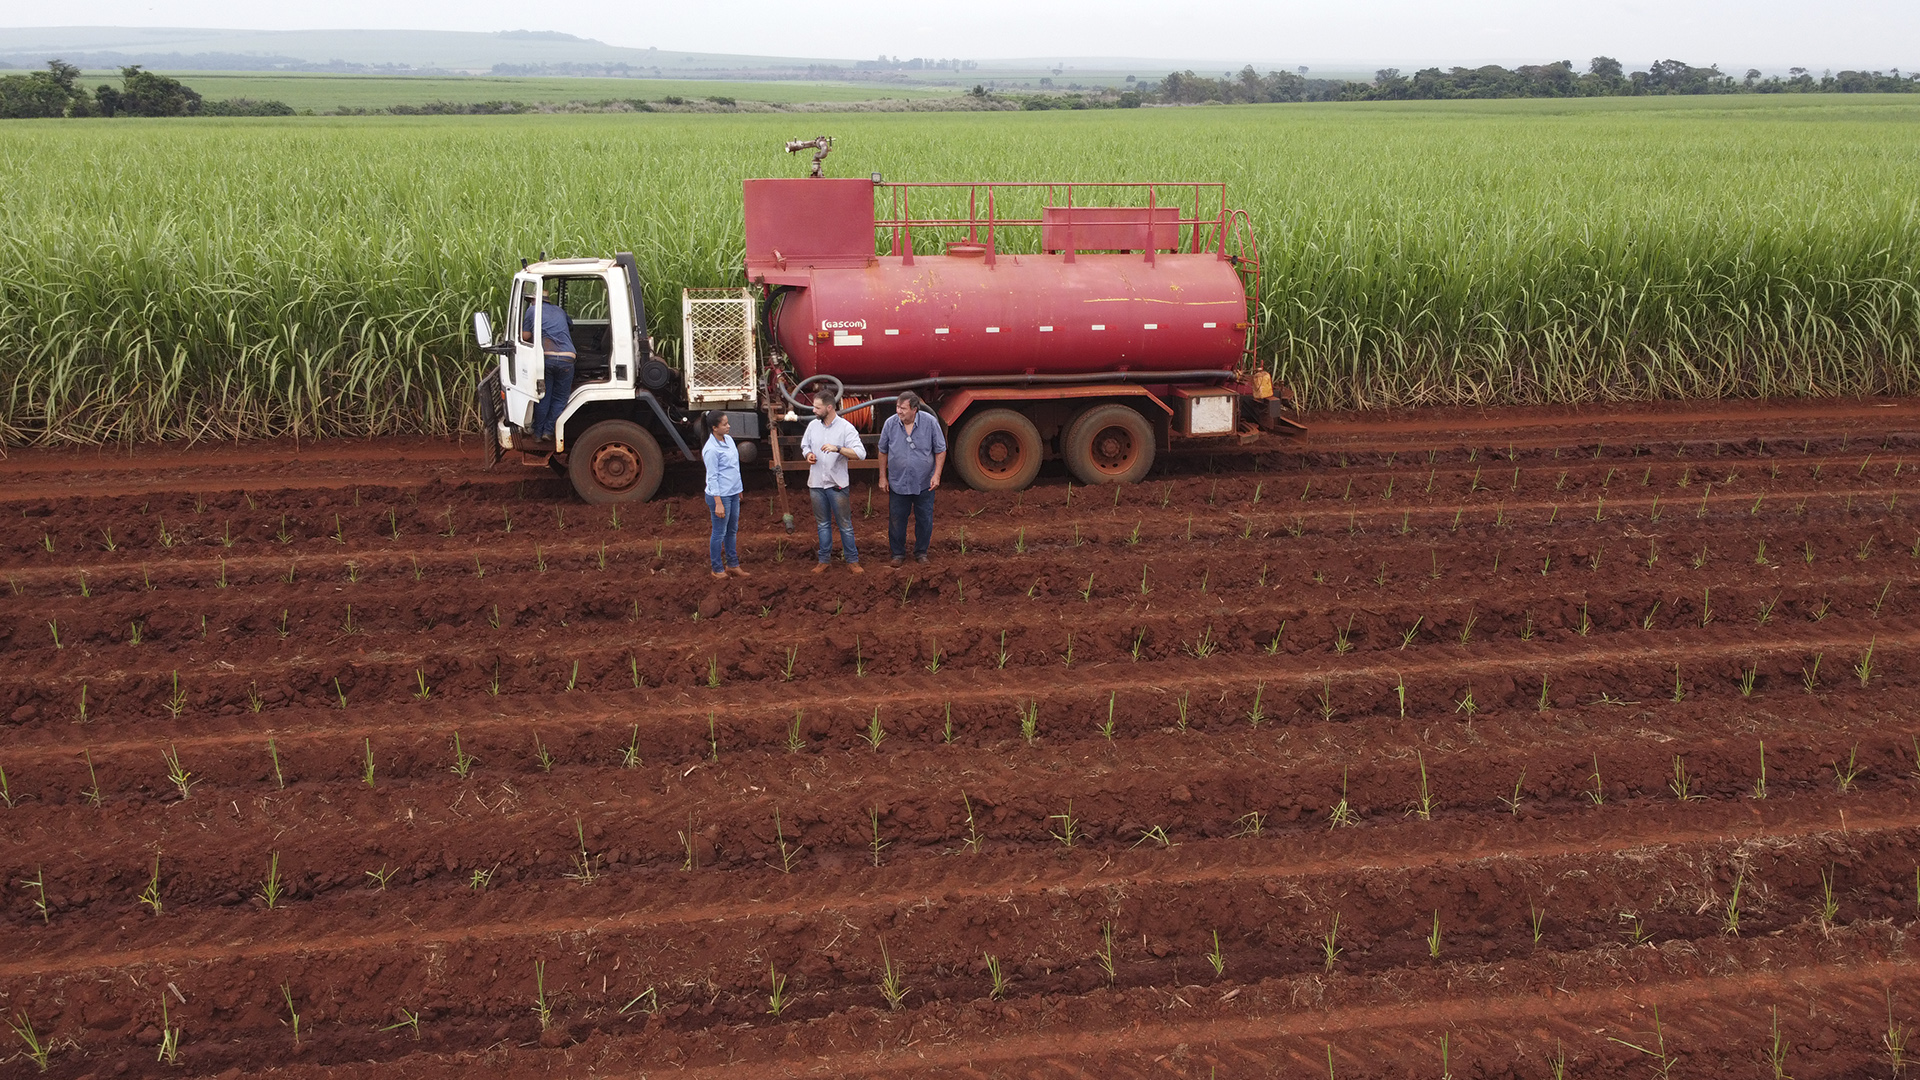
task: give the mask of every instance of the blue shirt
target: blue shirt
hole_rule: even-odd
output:
[[[722,441],[719,437],[710,435],[703,448],[702,457],[706,470],[705,494],[709,497],[721,497],[742,494],[743,487],[738,448],[729,435]]]
[[[887,478],[890,490],[903,495],[918,495],[931,489],[935,455],[947,452],[947,444],[937,418],[923,410],[918,412],[911,436],[900,420],[897,412],[886,420],[879,438],[877,452],[886,457]]]
[[[535,304],[529,304],[523,319],[522,333],[533,333],[536,309],[538,311],[541,325],[540,335],[544,340],[544,353],[549,356],[564,354],[563,358],[570,359],[577,353],[570,334],[571,321],[564,308],[543,300]]]

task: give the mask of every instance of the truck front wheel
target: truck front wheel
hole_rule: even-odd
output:
[[[1085,484],[1132,483],[1144,479],[1155,460],[1155,439],[1152,425],[1136,410],[1121,404],[1102,404],[1087,409],[1068,425],[1062,441],[1062,453],[1072,473]]]
[[[607,420],[593,425],[568,448],[568,476],[574,489],[585,502],[595,504],[647,501],[657,490],[664,475],[664,457],[656,439],[638,424],[623,420]]]
[[[959,476],[972,488],[983,491],[1009,491],[1026,489],[1037,476],[1041,463],[1043,444],[1037,427],[1024,415],[1011,409],[995,408],[980,412],[963,425],[951,449]]]

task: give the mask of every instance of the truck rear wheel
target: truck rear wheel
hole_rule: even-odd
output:
[[[1085,484],[1134,483],[1144,478],[1154,463],[1156,446],[1152,425],[1137,411],[1124,405],[1110,403],[1094,406],[1084,411],[1069,424],[1062,440],[1062,452],[1071,472]]]
[[[574,489],[585,502],[595,504],[647,501],[657,490],[664,475],[664,457],[656,439],[638,424],[623,420],[607,420],[593,425],[568,448],[568,476]]]
[[[1011,409],[997,408],[983,411],[967,421],[954,441],[954,462],[961,479],[976,490],[989,491],[1021,490],[1029,486],[1037,476],[1043,452],[1043,444],[1037,428],[1027,417]]]

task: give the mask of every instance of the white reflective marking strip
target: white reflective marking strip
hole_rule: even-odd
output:
[[[1054,327],[1050,325],[1043,325],[1038,328],[1040,332],[1053,332]]]
[[[996,334],[1000,332],[1000,328],[996,326],[990,326],[985,328],[985,332],[991,334]]]
[[[837,346],[859,346],[863,344],[863,335],[836,333],[833,338],[833,343]]]
[[[1091,329],[1097,331],[1104,331],[1106,328],[1105,324],[1092,324]]]
[[[944,335],[949,333],[949,328],[943,327],[934,329],[934,333],[940,335]]]
[[[1144,329],[1149,330],[1154,330],[1158,328],[1156,323],[1144,323]]]
[[[1203,322],[1203,328],[1217,328],[1217,323],[1215,322]],[[891,334],[893,331],[889,331]]]
[[[884,331],[885,335],[890,336],[897,336],[901,333],[898,329],[891,328]],[[1207,324],[1210,326],[1213,324]]]

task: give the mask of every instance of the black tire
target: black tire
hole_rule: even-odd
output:
[[[983,411],[967,421],[953,441],[952,459],[960,478],[977,491],[1010,491],[1026,489],[1038,475],[1044,449],[1038,429],[1025,415],[1011,409],[997,408]]]
[[[491,370],[479,382],[476,388],[476,397],[483,448],[483,461],[485,466],[490,469],[499,462],[503,454],[498,429],[504,410],[504,406],[498,366],[496,362]]]
[[[1075,477],[1088,484],[1136,483],[1146,477],[1155,462],[1156,444],[1152,425],[1140,412],[1126,405],[1108,403],[1087,408],[1068,425],[1062,439],[1062,454]]]
[[[647,501],[657,490],[664,475],[664,457],[656,439],[638,424],[623,420],[607,420],[595,424],[568,447],[568,477],[576,493],[589,505]]]

